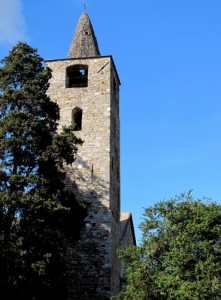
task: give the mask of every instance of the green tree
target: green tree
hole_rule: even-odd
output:
[[[143,233],[141,245],[137,247],[130,247],[120,252],[120,256],[125,265],[125,275],[127,279],[127,285],[117,299],[125,299],[142,300],[146,299],[157,300],[171,299],[182,300],[212,300],[221,299],[221,206],[207,199],[193,199],[191,191],[177,196],[172,199],[159,202],[144,211],[144,219],[140,226]]]
[[[73,134],[73,127],[65,127],[59,135],[57,129],[59,117],[59,109],[57,104],[51,101],[46,92],[49,86],[49,80],[51,76],[51,70],[45,67],[43,59],[38,55],[37,50],[31,47],[26,43],[18,43],[1,62],[0,73],[0,287],[2,294],[5,292],[7,296],[5,299],[50,299],[65,299],[66,250],[70,242],[73,243],[77,238],[86,209],[77,202],[73,194],[65,190],[64,180],[65,176],[63,164],[73,164],[78,145],[83,142]]]

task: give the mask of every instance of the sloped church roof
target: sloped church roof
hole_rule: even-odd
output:
[[[87,13],[84,12],[81,16],[77,25],[74,36],[71,43],[67,58],[76,58],[91,57],[100,56],[100,52],[98,46],[97,40],[90,20]]]

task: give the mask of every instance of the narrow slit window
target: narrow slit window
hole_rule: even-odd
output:
[[[66,87],[69,88],[78,88],[87,87],[88,85],[88,67],[84,65],[74,65],[76,66],[71,66],[67,68],[66,73]]]
[[[76,131],[80,131],[82,128],[82,109],[78,107],[75,107],[72,111],[72,125],[74,126],[74,130]]]
[[[114,78],[113,79],[113,89],[116,93],[117,87],[116,82]]]
[[[114,77],[113,79],[113,88],[114,92],[118,92],[119,91],[119,87]]]

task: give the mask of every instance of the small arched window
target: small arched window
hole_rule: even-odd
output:
[[[74,130],[76,131],[80,131],[82,128],[82,109],[78,107],[75,107],[72,111],[72,125],[74,126]]]
[[[84,65],[73,65],[75,66],[71,66],[66,69],[66,87],[68,88],[87,87],[88,85],[88,66]]]

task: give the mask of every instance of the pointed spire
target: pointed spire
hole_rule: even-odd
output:
[[[68,53],[68,58],[74,58],[91,57],[98,56],[101,54],[100,53],[97,42],[92,25],[88,16],[86,12],[84,12],[81,16],[78,23],[75,33]]]

